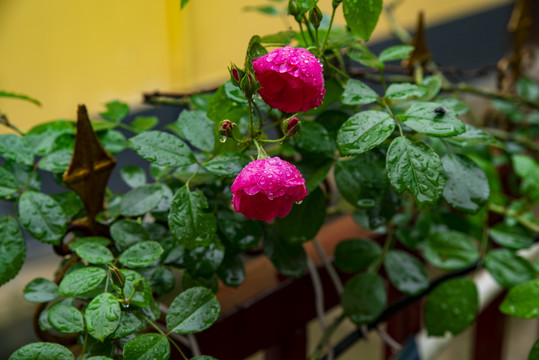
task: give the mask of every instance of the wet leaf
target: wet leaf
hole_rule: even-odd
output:
[[[500,311],[504,314],[520,318],[531,319],[539,317],[539,280],[530,280],[515,286],[509,292],[500,306]]]
[[[510,288],[524,282],[535,278],[536,272],[533,266],[525,259],[517,255],[512,251],[504,249],[496,249],[490,251],[485,258],[485,267],[495,280],[502,286],[506,288]]]
[[[471,280],[467,278],[456,278],[448,281],[436,287],[428,297],[425,307],[425,324],[429,336],[444,336],[447,331],[455,335],[460,333],[470,326],[474,321],[479,309],[478,292],[475,283]]]
[[[186,290],[176,297],[170,306],[166,318],[167,331],[182,334],[190,334],[200,332],[208,328],[218,319],[220,311],[220,305],[212,291],[203,287],[195,287]]]
[[[146,177],[146,173],[140,167],[136,166],[129,165],[124,167],[120,170],[120,174],[123,181],[132,188],[135,188],[146,184],[147,180]]]
[[[4,284],[15,277],[19,272],[24,262],[26,255],[26,244],[21,231],[17,222],[13,217],[7,216],[0,216],[0,249],[2,249],[0,252],[0,285]]]
[[[34,279],[29,283],[25,286],[23,293],[25,300],[35,303],[47,302],[55,299],[59,296],[59,292],[58,285],[50,280],[41,277]]]
[[[84,268],[76,270],[66,275],[59,284],[59,293],[63,296],[75,296],[84,294],[98,287],[100,284],[107,276],[107,271],[101,268],[95,267],[84,267]]]
[[[343,12],[347,24],[352,30],[355,33],[364,40],[368,41],[378,21],[382,8],[382,0],[359,1],[357,0],[343,0]]]
[[[414,97],[418,98],[423,96],[426,94],[426,90],[418,85],[405,83],[394,83],[389,86],[385,94],[385,97],[394,100],[402,100]]]
[[[390,250],[384,258],[384,266],[389,278],[396,288],[407,294],[416,294],[426,289],[429,285],[429,280],[426,269],[421,263],[421,262],[411,255],[403,251],[397,250]]]
[[[335,249],[335,265],[341,270],[348,273],[354,273],[365,269],[379,259],[382,253],[382,249],[378,243],[364,239],[350,239],[339,242]]]
[[[377,318],[384,309],[387,299],[386,292],[382,278],[378,275],[370,272],[365,272],[357,275],[350,279],[345,285],[341,298],[341,304],[346,315],[357,325],[366,324]]]
[[[81,258],[92,264],[103,264],[114,261],[114,257],[112,253],[109,249],[102,245],[94,242],[88,242],[76,247],[75,251]]]
[[[464,133],[466,129],[465,125],[457,118],[455,113],[452,109],[444,108],[439,104],[432,102],[416,102],[406,112],[404,115],[398,115],[398,118],[403,121],[405,125],[420,133],[427,134],[427,135],[444,137],[447,136],[452,136]],[[438,108],[443,108],[443,111],[439,111]]]
[[[86,328],[89,334],[98,340],[102,341],[116,330],[119,325],[121,313],[119,302],[111,293],[101,293],[90,302],[86,308],[84,315],[84,319],[86,323]]]
[[[140,216],[154,209],[161,200],[163,196],[163,188],[161,184],[149,184],[137,187],[127,192],[121,201],[120,206],[120,211],[122,215],[129,216]]]
[[[379,95],[373,90],[368,86],[362,82],[358,80],[353,79],[349,79],[346,84],[341,98],[342,103],[346,105],[365,105],[376,101],[379,99]]]
[[[436,232],[429,236],[426,243],[422,244],[422,248],[424,252],[424,257],[435,266],[441,269],[448,270],[456,270],[471,264],[479,258],[479,251],[472,238],[466,234],[455,231],[446,231],[442,232]]]
[[[144,132],[130,139],[130,146],[139,155],[150,162],[158,165],[175,167],[189,165],[196,162],[194,156],[189,148],[183,141],[171,134],[156,130]]]
[[[19,216],[21,223],[34,237],[43,242],[49,244],[58,245],[65,234],[67,227],[67,217],[58,203],[48,195],[32,191],[26,191],[20,196],[19,209]]]
[[[426,204],[434,203],[440,196],[443,192],[446,180],[441,161],[439,157],[429,146],[422,142],[413,143],[408,139],[404,137],[397,137],[391,144],[388,150],[386,166],[389,178],[394,189],[401,194],[405,189],[411,192],[420,204],[428,203]]]
[[[160,244],[154,241],[142,241],[144,242],[139,242],[130,247],[121,254],[119,258],[119,262],[125,266],[133,268],[140,268],[147,267],[151,265],[159,259],[164,250],[163,249]]]
[[[52,305],[48,310],[48,320],[51,325],[57,330],[63,333],[73,333],[80,332],[84,330],[84,324],[83,317],[82,313],[73,306],[68,305],[60,303]]]
[[[442,157],[442,162],[447,178],[443,194],[446,201],[457,210],[469,213],[477,213],[489,198],[490,193],[490,189],[487,177],[481,168],[468,158],[461,155],[450,154]]]
[[[337,146],[342,155],[347,155],[360,154],[370,150],[384,141],[393,133],[395,126],[395,122],[387,112],[370,110],[358,113],[349,118],[342,126],[337,135]]]
[[[26,345],[19,349],[10,356],[8,360],[38,360],[43,359],[66,360],[75,360],[75,358],[69,349],[61,345],[53,343],[37,342]]]

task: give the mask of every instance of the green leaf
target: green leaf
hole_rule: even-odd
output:
[[[135,291],[135,293],[132,299],[131,304],[139,307],[144,308],[151,304],[152,300],[153,300],[151,287],[148,281],[141,275],[137,272],[133,270],[125,269],[120,270],[124,273],[126,280],[124,287],[124,292],[128,297]],[[142,290],[135,290],[135,284],[138,282],[142,283]]]
[[[421,100],[431,100],[438,95],[441,89],[442,85],[442,81],[440,76],[433,75],[431,76],[425,77],[421,83],[421,87],[426,90],[426,94],[421,97]],[[448,106],[454,110],[457,115],[462,115],[462,113],[456,111],[456,109],[452,106]]]
[[[530,280],[515,286],[509,290],[509,292],[500,306],[500,311],[504,314],[520,318],[531,319],[539,317],[539,280]]]
[[[73,306],[68,305],[60,303],[56,303],[48,309],[48,320],[51,325],[57,330],[63,333],[73,333],[82,332],[84,329],[84,324],[83,317],[82,313]]]
[[[343,92],[341,98],[342,103],[346,105],[363,105],[371,103],[376,101],[379,99],[379,95],[373,90],[368,86],[362,82],[358,80],[353,79],[349,79],[346,84]]]
[[[309,193],[315,190],[321,182],[323,182],[327,175],[331,169],[334,163],[334,159],[328,159],[319,157],[321,158],[313,158],[305,159],[295,164],[297,168],[305,179],[305,185]]]
[[[163,189],[161,184],[149,184],[137,187],[127,192],[121,201],[120,206],[120,214],[127,216],[139,216],[151,211],[156,207],[163,197]]]
[[[26,252],[26,244],[24,238],[17,222],[13,217],[7,216],[0,216],[0,286],[12,279],[18,274],[24,263]]]
[[[204,209],[208,208],[208,203],[204,194],[198,189],[192,192],[185,185],[176,192],[173,199],[168,220],[171,233],[180,244],[190,249],[200,246],[206,246],[212,241],[216,231],[216,220],[214,214],[204,212]]]
[[[164,335],[152,333],[138,335],[128,341],[124,347],[124,360],[148,360],[161,359],[166,360],[170,358],[170,346],[168,338]],[[187,2],[186,0],[182,0],[182,5],[184,1]]]
[[[431,234],[423,246],[424,257],[435,266],[441,269],[448,270],[456,270],[471,264],[479,258],[479,252],[474,242],[473,238],[463,233],[455,231],[444,231]]]
[[[68,218],[72,218],[75,216],[83,209],[84,205],[82,201],[78,195],[74,192],[70,191],[65,191],[67,192],[57,193],[52,195],[53,199],[59,204],[64,212]]]
[[[408,109],[404,115],[397,115],[400,120],[404,121],[405,125],[420,133],[423,133],[428,135],[441,137],[452,136],[464,133],[466,129],[465,125],[456,116],[453,110],[448,108],[443,108],[443,113],[436,109],[441,107],[441,105],[433,102],[416,102]]]
[[[199,110],[189,111],[191,110],[183,110],[180,114],[178,119],[174,125],[173,130],[178,133],[178,135],[187,140],[190,144],[203,151],[208,152],[212,151],[215,143],[215,139],[213,129],[215,123],[208,118],[205,111]]]
[[[382,0],[356,1],[358,0],[343,0],[343,11],[346,22],[353,32],[357,34],[361,38],[367,42],[375,28],[382,10]]]
[[[149,240],[149,235],[145,228],[139,223],[133,220],[126,219],[115,222],[110,229],[112,240],[113,238],[118,249],[122,251],[135,244],[142,241]]]
[[[95,243],[89,242],[76,247],[76,252],[81,258],[89,263],[94,264],[103,264],[114,261],[114,257],[112,253],[109,249],[102,245]]]
[[[84,267],[67,274],[62,280],[59,285],[59,291],[60,295],[68,297],[69,296],[76,296],[85,294],[97,288],[107,275],[107,271],[101,268],[95,267]]]
[[[163,249],[160,244],[154,241],[144,241],[135,244],[127,249],[121,254],[119,258],[119,262],[125,266],[133,268],[141,268],[149,266],[159,259],[164,250]]]
[[[310,240],[314,238],[324,223],[326,215],[326,198],[323,191],[319,187],[305,197],[302,204],[295,204],[289,214],[285,217],[281,219],[277,219],[276,224],[283,238],[290,243],[302,243]]]
[[[149,130],[158,124],[159,120],[156,116],[138,116],[132,121],[131,126],[136,129],[140,132],[143,132]]]
[[[444,190],[446,180],[443,170],[442,162],[439,157],[429,146],[422,142],[413,143],[408,139],[404,137],[397,137],[391,144],[387,153],[387,160],[386,165],[388,176],[393,187],[399,194],[408,189],[414,196],[419,204],[430,204],[436,202]]]
[[[5,91],[0,91],[0,97],[5,97],[23,100],[30,102],[38,106],[42,106],[41,105],[40,101],[27,95],[21,94]]]
[[[109,129],[98,134],[98,138],[101,143],[106,151],[112,154],[118,153],[124,150],[127,146],[127,141],[125,137],[122,133],[118,131],[113,129]]]
[[[26,285],[23,292],[23,295],[26,300],[30,302],[37,303],[48,302],[55,299],[59,296],[59,290],[57,284],[47,279],[39,277],[41,278],[36,278]]]
[[[19,185],[13,174],[4,168],[0,166],[0,197],[4,198],[8,198],[15,195],[19,189]]]
[[[254,73],[252,66],[252,60],[258,57],[263,56],[267,54],[267,50],[261,43],[261,39],[259,35],[253,35],[250,40],[247,49],[245,60],[245,69],[250,71]],[[208,112],[208,117],[212,118],[209,114],[209,109]]]
[[[490,193],[490,189],[487,177],[481,168],[470,159],[461,155],[450,154],[442,157],[442,162],[447,178],[443,194],[444,199],[453,207],[458,210],[468,213],[477,213],[488,200]]]
[[[101,293],[92,300],[85,309],[84,318],[86,324],[86,328],[89,334],[96,339],[102,341],[116,330],[119,325],[121,313],[119,302],[111,293]]]
[[[379,259],[382,253],[382,250],[379,244],[373,241],[364,239],[348,239],[350,240],[345,240],[338,243],[335,249],[335,265],[344,272],[351,273],[358,272],[365,269]]]
[[[111,336],[112,339],[119,339],[127,336],[139,331],[143,330],[147,327],[147,323],[143,320],[138,317],[134,314],[126,311],[122,311],[121,313],[119,325]]]
[[[335,144],[330,138],[328,132],[324,126],[317,122],[302,122],[299,135],[295,137],[293,141],[294,145],[300,152],[314,155],[314,154],[327,157],[333,157],[335,150]]]
[[[461,134],[454,136],[450,137],[446,139],[450,144],[461,147],[465,147],[477,145],[486,145],[501,148],[501,149],[505,148],[504,144],[484,131],[478,128],[476,128],[468,124],[465,124],[465,131]]]
[[[25,139],[13,134],[4,134],[0,136],[0,155],[9,160],[22,164],[31,166],[33,163],[33,155],[32,150],[28,144]]]
[[[536,340],[532,347],[528,356],[527,360],[539,360],[539,339],[537,340]]]
[[[530,157],[523,155],[513,155],[512,160],[515,171],[522,180],[521,187],[521,191],[525,194],[529,195],[530,198],[535,199],[539,199],[539,163]]]
[[[107,111],[100,113],[102,117],[110,121],[119,122],[128,115],[129,111],[130,111],[129,106],[125,103],[115,100],[117,101],[112,101],[105,104]]]
[[[498,244],[505,247],[516,250],[529,248],[533,243],[533,238],[529,232],[519,226],[509,226],[503,223],[500,223],[489,229],[489,234],[493,241]]]
[[[263,238],[263,251],[281,274],[292,277],[300,277],[304,272],[307,265],[307,259],[305,251],[301,244],[291,244],[285,241],[276,229],[272,228]]]
[[[449,97],[445,97],[441,98],[437,98],[436,101],[439,104],[447,108],[451,108],[456,114],[458,116],[463,115],[469,112],[469,108],[467,104],[457,98]],[[475,128],[468,124],[465,124],[466,128],[466,132],[458,136],[462,136],[468,132],[468,128],[477,130],[481,131],[479,129]]]
[[[120,174],[122,179],[126,184],[132,188],[135,188],[146,184],[147,180],[145,171],[137,166],[129,165],[124,167],[120,170]]]
[[[335,181],[339,191],[346,201],[357,207],[371,207],[379,205],[387,191],[388,185],[388,181],[384,164],[384,158],[379,152],[370,151],[357,156],[349,160],[337,162],[335,166]]]
[[[32,149],[35,155],[42,156],[48,154],[53,151],[53,150],[56,145],[56,141],[64,134],[73,135],[75,134],[75,123],[71,121],[61,120],[57,120],[39,124],[30,129],[24,137],[26,141]]]
[[[234,249],[235,252],[244,252],[256,246],[259,242],[262,235],[262,231],[258,222],[248,220],[243,215],[233,212],[227,211],[223,211],[218,214],[218,225],[221,232]]]
[[[536,272],[532,265],[525,259],[506,249],[496,249],[490,251],[485,258],[485,266],[488,271],[500,285],[506,288],[510,288],[524,282],[535,278]]]
[[[40,191],[41,187],[41,180],[39,172],[34,171],[33,166],[29,166],[10,161],[6,161],[3,166],[8,172],[12,173],[18,185],[18,189],[22,189],[25,188]]]
[[[159,131],[147,131],[136,136],[130,139],[130,145],[132,149],[136,151],[138,155],[149,161],[158,165],[175,167],[189,165],[195,162],[194,156],[188,146],[181,140],[173,135]]]
[[[200,332],[208,328],[218,319],[220,311],[220,306],[217,299],[210,289],[202,287],[195,287],[186,290],[176,297],[170,306],[166,318],[167,331],[182,334],[190,334]]]
[[[172,291],[174,288],[176,280],[175,275],[166,267],[160,266],[146,269],[140,271],[143,276],[147,279],[150,284],[153,291],[158,294],[166,294]]]
[[[111,242],[111,240],[107,238],[101,237],[81,237],[83,238],[78,238],[73,241],[70,245],[70,249],[73,251],[76,251],[78,247],[79,247],[86,244],[91,244],[100,245],[104,247],[108,246]]]
[[[8,360],[41,360],[45,359],[64,360],[75,360],[74,356],[69,349],[61,345],[54,343],[39,342],[26,345],[19,349],[10,356]]]
[[[67,227],[67,217],[58,203],[48,195],[32,191],[26,191],[20,196],[19,207],[19,218],[23,226],[36,238],[42,242],[55,245],[59,245],[63,236],[65,235]]]
[[[410,54],[414,49],[414,47],[410,45],[396,45],[383,50],[379,56],[379,60],[382,62],[392,61],[396,60],[407,59],[410,55]]]
[[[63,149],[51,153],[42,158],[39,162],[39,167],[40,169],[55,173],[61,173],[65,172],[69,165],[71,161],[73,155],[73,151],[69,149]]]
[[[277,33],[263,36],[261,38],[261,42],[267,44],[276,44],[281,45],[283,46],[288,45],[292,42],[291,41],[297,34],[296,32],[292,30],[287,30],[289,31],[281,31]]]
[[[447,331],[455,335],[463,331],[472,324],[479,310],[478,292],[475,283],[471,280],[467,278],[456,278],[448,281],[436,287],[428,297],[425,307],[425,324],[429,336],[444,336]]]
[[[403,251],[397,250],[391,250],[384,256],[384,267],[389,278],[396,288],[407,294],[413,295],[419,293],[424,290],[429,286],[429,280],[427,272],[421,262],[411,255]]]
[[[250,161],[249,157],[243,154],[234,152],[225,152],[218,155],[203,163],[203,165],[209,172],[218,176],[231,177],[237,176],[239,173]]]
[[[193,275],[197,275],[206,276],[211,275],[218,269],[224,258],[225,253],[223,245],[216,239],[206,247],[196,247],[192,249],[184,251],[183,263],[183,267],[193,271]]]
[[[366,46],[356,43],[351,51],[348,51],[347,55],[353,60],[358,62],[367,67],[379,69],[383,68],[384,64],[381,62],[379,60]]]
[[[224,259],[220,266],[217,270],[217,274],[223,283],[227,286],[232,287],[236,287],[242,284],[245,278],[245,270],[242,258],[238,255],[232,255],[226,254]]]
[[[389,86],[385,94],[385,97],[394,100],[402,100],[414,97],[418,98],[423,96],[426,94],[426,90],[423,88],[414,84],[404,83],[394,83]]]
[[[345,284],[343,292],[341,296],[341,302],[345,314],[357,325],[366,324],[376,319],[384,309],[387,299],[386,292],[382,278],[377,274],[368,272],[358,274],[353,277]]]
[[[339,131],[337,137],[337,145],[342,155],[347,155],[360,154],[372,149],[386,140],[393,132],[395,127],[395,122],[388,113],[380,111],[371,110],[358,113],[350,117],[343,125]]]

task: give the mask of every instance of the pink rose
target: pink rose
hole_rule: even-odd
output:
[[[305,180],[295,166],[277,157],[273,158],[261,159],[251,162],[245,167],[242,170],[236,178],[231,189],[233,196],[232,202],[235,211],[241,213],[250,219],[255,219],[270,222],[276,217],[284,218],[291,210],[294,202],[302,201],[307,194],[305,184]]]
[[[263,56],[252,60],[255,75],[261,87],[258,92],[264,101],[272,107],[287,113],[294,113],[300,111],[305,112],[322,104],[325,91],[322,65],[314,55],[304,48],[294,48],[288,46],[274,50]]]

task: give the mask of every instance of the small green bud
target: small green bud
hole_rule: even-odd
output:
[[[144,284],[142,279],[139,279],[135,281],[133,285],[134,292],[140,292],[144,291]]]
[[[332,3],[333,8],[336,8],[341,4],[342,0],[333,0]]]
[[[236,86],[240,86],[241,79],[242,79],[245,74],[245,72],[237,67],[236,65],[232,64],[230,68],[229,66],[230,78],[231,82]]]
[[[123,289],[125,285],[125,276],[122,271],[113,265],[109,263],[109,270],[111,279],[114,285],[120,288],[121,289]]]
[[[252,74],[248,72],[243,77],[240,84],[240,88],[244,93],[247,99],[251,99],[260,87],[257,80],[256,79]]]
[[[316,4],[311,10],[309,14],[309,20],[315,29],[319,28],[320,25],[323,17],[323,13],[322,12],[318,7]]]
[[[295,17],[299,15],[299,9],[297,5],[295,0],[289,0],[288,9],[288,13],[293,16]]]

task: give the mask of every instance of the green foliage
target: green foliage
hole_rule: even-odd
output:
[[[267,257],[281,275],[291,277],[316,276],[306,271],[314,239],[322,238],[325,223],[343,214],[370,233],[363,238],[345,239],[334,244],[334,265],[350,276],[341,295],[342,315],[327,329],[321,349],[340,321],[346,317],[358,325],[375,326],[386,307],[388,286],[417,299],[430,292],[424,308],[425,327],[430,335],[458,334],[472,324],[478,311],[477,290],[472,280],[457,274],[475,269],[487,272],[509,293],[499,309],[505,314],[527,318],[539,317],[537,274],[538,262],[530,265],[527,249],[532,250],[539,227],[536,210],[539,199],[539,155],[537,150],[539,85],[526,76],[516,80],[516,93],[495,94],[461,83],[453,84],[444,67],[416,59],[421,50],[407,44],[391,46],[374,55],[367,42],[379,20],[383,0],[332,0],[333,13],[320,15],[317,0],[272,0],[270,4],[249,6],[244,9],[267,15],[292,15],[293,24],[283,32],[249,38],[243,68],[230,64],[231,78],[214,91],[158,100],[184,106],[176,121],[165,126],[157,116],[130,116],[130,105],[120,101],[105,103],[104,120],[90,122],[105,150],[112,154],[133,150],[140,159],[115,168],[129,189],[123,193],[88,187],[85,174],[104,175],[98,158],[94,169],[77,173],[76,185],[106,195],[91,206],[86,196],[78,196],[62,175],[74,159],[76,122],[58,119],[34,127],[25,133],[0,112],[0,122],[18,134],[0,134],[0,197],[9,210],[0,216],[0,286],[14,278],[23,266],[26,252],[24,233],[54,247],[63,258],[58,271],[30,281],[22,293],[27,301],[39,304],[35,325],[45,332],[77,339],[81,359],[169,359],[175,339],[170,333],[191,334],[204,331],[219,318],[220,307],[216,294],[223,286],[238,287],[248,278],[246,263],[258,256]],[[289,115],[266,104],[251,62],[277,47],[291,45],[307,48],[323,65],[325,93],[321,106]],[[262,206],[286,203],[292,211],[269,222],[253,220],[233,210],[239,206],[231,190],[238,175],[252,160],[278,156],[296,166],[305,182],[308,196],[294,204],[291,196],[302,179],[280,179],[267,189],[252,176],[243,192],[252,199],[278,196]],[[50,343],[33,343],[18,350],[9,359],[75,359],[65,347]],[[483,122],[463,100],[465,91],[492,99],[491,110],[500,112]],[[292,59],[278,68],[283,79],[294,78],[294,88],[311,75],[291,70],[302,59]],[[425,263],[450,272],[433,291]],[[29,96],[0,91],[0,97],[40,103]],[[343,27],[332,22],[341,4],[346,23]],[[299,125],[290,132],[286,125],[296,116]],[[48,194],[51,178],[61,189]],[[536,344],[528,358],[538,358]],[[215,360],[204,354],[192,360]],[[309,90],[291,100],[311,96]],[[102,212],[93,218],[95,208]],[[261,206],[255,201],[247,206]]]
[[[474,320],[477,314],[479,306],[477,289],[473,281],[467,278],[459,278],[450,280],[440,285],[429,295],[425,307],[425,325],[430,336],[444,336],[447,331],[454,335],[458,334],[465,330]]]

